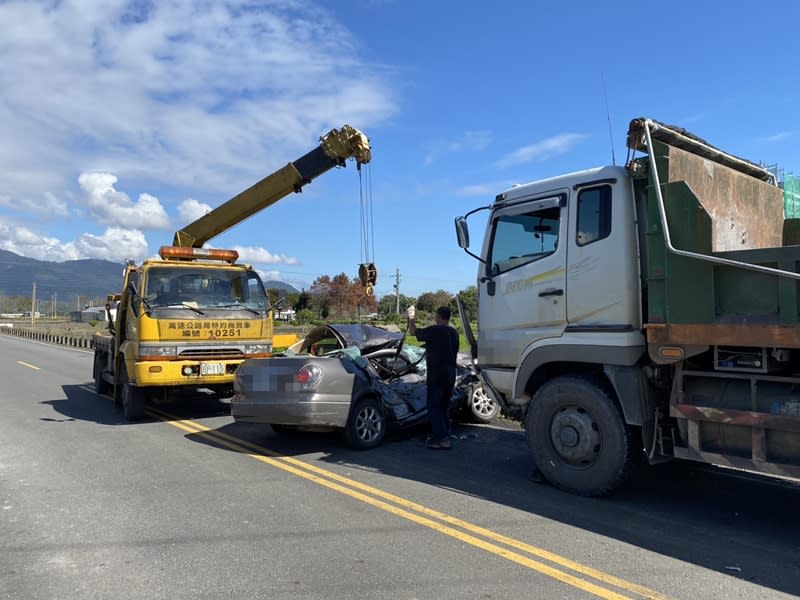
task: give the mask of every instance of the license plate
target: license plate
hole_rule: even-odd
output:
[[[222,363],[201,363],[200,370],[201,376],[212,375],[221,375],[225,374],[225,365]]]

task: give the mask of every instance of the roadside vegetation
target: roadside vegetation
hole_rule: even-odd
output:
[[[359,280],[342,273],[333,277],[325,275],[316,279],[308,289],[293,293],[272,289],[267,290],[271,303],[275,308],[275,333],[303,335],[313,326],[328,323],[347,323],[362,322],[403,332],[406,327],[406,310],[412,305],[416,306],[417,326],[423,327],[433,323],[435,310],[441,306],[449,306],[453,314],[452,325],[459,331],[462,352],[468,349],[456,302],[456,296],[444,290],[425,292],[416,297],[390,293],[378,299],[365,295]],[[30,316],[0,316],[0,325],[10,325],[16,328],[33,329],[54,335],[90,339],[96,332],[107,330],[107,322],[96,320],[75,323],[68,316],[69,307],[63,306],[50,314],[37,317],[33,324]],[[477,333],[475,321],[477,314],[477,290],[474,285],[457,293],[472,324],[473,331]],[[31,298],[0,296],[1,313],[19,315],[27,308],[30,312]],[[407,342],[413,344],[417,341],[412,337]]]

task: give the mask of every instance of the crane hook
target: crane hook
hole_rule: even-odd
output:
[[[358,277],[365,291],[365,296],[372,296],[374,292],[373,290],[377,280],[377,269],[374,263],[364,263],[359,265]]]

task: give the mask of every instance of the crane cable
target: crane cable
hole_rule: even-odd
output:
[[[359,179],[360,211],[360,228],[361,234],[360,241],[361,263],[359,267],[359,278],[364,288],[365,295],[372,296],[377,278],[377,270],[374,264],[374,216],[372,196],[372,188],[371,169],[369,164],[365,165],[366,171],[366,183],[362,174],[362,165],[358,164]]]

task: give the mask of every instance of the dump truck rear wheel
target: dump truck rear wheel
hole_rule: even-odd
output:
[[[626,425],[609,389],[598,380],[582,376],[560,376],[545,383],[536,393],[531,401],[526,420],[527,440],[532,454],[540,471],[549,482],[566,491],[587,496],[599,496],[611,493],[626,481],[633,470],[638,455],[634,435]]]

